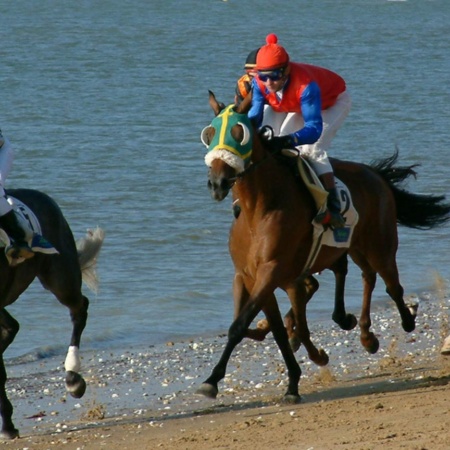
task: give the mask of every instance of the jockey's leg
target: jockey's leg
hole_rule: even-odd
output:
[[[340,228],[345,226],[345,221],[340,212],[340,202],[335,184],[333,169],[328,159],[327,150],[329,149],[332,140],[345,120],[351,108],[351,100],[348,92],[343,92],[332,107],[322,111],[323,127],[322,133],[318,141],[312,145],[305,145],[301,147],[301,153],[307,156],[323,185],[329,194],[327,200],[327,211],[316,218],[319,223],[328,224],[334,228]]]
[[[5,248],[5,254],[13,259],[23,258],[28,259],[33,257],[34,253],[29,246],[27,242],[30,237],[29,234],[31,230],[25,228],[22,222],[18,220],[18,217],[4,197],[1,197],[0,203],[6,203],[10,209],[5,214],[3,211],[8,208],[4,206],[0,206],[0,214],[3,213],[0,217],[0,226],[8,235],[13,241],[13,243]]]
[[[317,216],[315,220],[319,223],[321,223],[325,225],[329,225],[333,228],[341,228],[345,226],[345,220],[340,213],[341,209],[341,203],[339,199],[334,179],[334,175],[333,172],[324,173],[318,176],[328,194],[327,201],[327,209],[324,213]]]

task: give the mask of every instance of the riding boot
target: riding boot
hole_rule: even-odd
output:
[[[316,216],[315,221],[324,225],[330,226],[332,228],[343,228],[345,225],[345,220],[342,216],[340,210],[341,210],[341,206],[337,190],[335,186],[333,173],[327,173],[319,176],[324,188],[328,192],[327,203],[327,209],[325,212],[321,213]]]
[[[0,226],[8,235],[13,241],[10,245],[5,248],[5,254],[12,259],[18,259],[20,258],[29,259],[33,257],[34,253],[26,241],[26,232],[21,225],[14,211],[12,210],[0,217]]]

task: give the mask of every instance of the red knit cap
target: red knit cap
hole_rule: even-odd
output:
[[[278,40],[277,36],[274,34],[269,34],[266,38],[266,42],[267,44],[261,47],[257,55],[256,63],[256,67],[258,71],[266,71],[284,67],[289,63],[289,56],[285,49],[281,46],[277,44]]]

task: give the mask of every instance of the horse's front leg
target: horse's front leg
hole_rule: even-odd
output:
[[[89,301],[85,296],[82,296],[82,301],[80,307],[76,308],[71,308],[70,312],[73,328],[70,345],[68,351],[65,361],[66,379],[66,390],[75,398],[80,398],[84,395],[86,388],[86,382],[80,374],[81,362],[79,355],[79,351],[81,336],[87,321]]]
[[[288,334],[283,322],[274,294],[265,305],[263,309],[269,324],[275,340],[279,348],[288,369],[289,382],[287,391],[284,396],[284,401],[288,403],[296,403],[300,401],[300,396],[298,390],[298,386],[301,374],[301,369],[296,360],[288,338]]]
[[[271,277],[270,266],[267,270],[261,269],[259,270],[257,279],[248,301],[230,327],[228,334],[228,340],[219,362],[214,368],[211,375],[200,387],[196,392],[211,398],[216,398],[218,391],[218,382],[224,378],[228,362],[234,349],[242,340],[245,336],[249,326],[257,315],[263,308],[272,313],[276,302],[275,297],[273,293],[275,289],[274,283],[270,283]],[[288,342],[287,335],[283,325],[281,332],[278,325],[275,332],[277,343],[281,342],[283,355],[287,363],[289,376],[289,388],[286,396],[288,399],[298,397],[298,382],[300,375],[300,368],[297,363]],[[270,319],[276,324],[278,319],[282,324],[281,316],[277,306],[278,316]]]
[[[3,307],[0,311],[0,412],[2,423],[0,438],[7,439],[16,439],[19,435],[18,429],[16,429],[12,420],[13,411],[13,407],[7,396],[6,389],[6,385],[7,375],[3,357],[4,352],[13,341],[19,329],[19,324]]]
[[[252,321],[261,310],[261,305],[256,301],[249,299],[249,300],[239,314],[230,327],[228,333],[228,340],[219,362],[214,368],[209,378],[202,383],[197,392],[210,398],[216,398],[218,393],[218,383],[225,377],[227,364],[235,347],[240,343],[245,336]]]

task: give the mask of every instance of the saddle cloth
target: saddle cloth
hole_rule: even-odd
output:
[[[358,221],[359,216],[353,204],[350,192],[347,187],[342,181],[335,177],[336,187],[341,204],[341,213],[345,220],[345,227],[336,229],[332,229],[328,227],[325,230],[322,224],[316,223],[313,219],[312,223],[315,229],[314,233],[315,237],[321,235],[321,245],[326,245],[334,247],[349,248],[354,228]],[[328,193],[323,187],[321,182],[309,163],[303,156],[297,157],[299,173],[312,195],[314,199],[319,213],[322,213],[326,208],[327,199]]]
[[[29,207],[19,200],[13,197],[8,197],[7,201],[12,207],[15,212],[18,216],[18,220],[25,223],[32,232],[26,235],[30,235],[28,243],[30,247],[33,251],[48,254],[57,254],[58,252],[54,247],[47,245],[43,246],[39,245],[39,239],[36,239],[36,236],[41,236],[42,232],[40,224],[35,214]],[[10,238],[4,230],[0,228],[0,248],[7,247],[11,244]],[[16,261],[17,264],[23,261]]]

